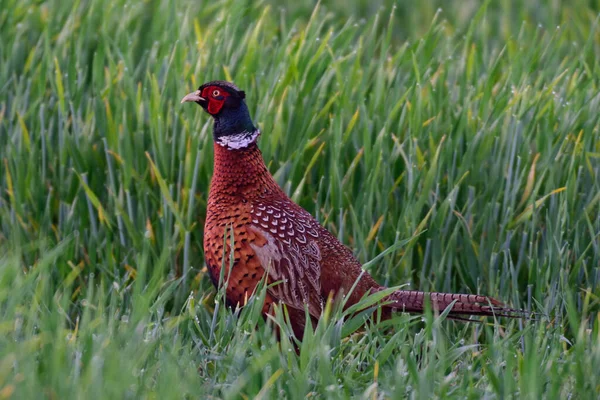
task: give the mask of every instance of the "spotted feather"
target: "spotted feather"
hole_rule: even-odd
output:
[[[283,201],[276,199],[271,199],[268,203],[266,199],[253,205],[251,210],[252,224],[249,228],[264,238],[267,244],[262,246],[251,244],[260,261],[263,268],[268,272],[270,279],[275,284],[271,287],[272,295],[290,306],[300,309],[307,305],[311,315],[318,317],[322,309],[320,274],[321,253],[317,242],[318,234],[318,224],[305,210],[295,210]]]

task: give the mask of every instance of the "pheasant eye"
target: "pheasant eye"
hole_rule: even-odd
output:
[[[213,97],[217,97],[220,96],[220,91],[218,90],[213,90],[212,95]]]

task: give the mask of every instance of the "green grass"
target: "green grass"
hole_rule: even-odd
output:
[[[222,1],[183,2],[160,0],[134,2],[99,0],[60,1],[1,0],[0,11],[0,398],[267,398],[513,398],[595,398],[600,396],[600,33],[597,1],[440,1],[360,2],[325,1],[316,9],[313,2],[265,3]],[[250,110],[263,133],[260,145],[270,170],[287,193],[315,216],[365,262],[402,240],[415,238],[368,267],[380,283],[432,290],[485,293],[541,314],[537,321],[491,321],[487,324],[462,324],[433,317],[400,315],[380,327],[368,322],[364,331],[355,332],[353,320],[342,325],[343,312],[333,309],[303,341],[298,355],[285,337],[279,345],[273,333],[273,324],[289,329],[282,314],[267,325],[259,315],[259,300],[240,311],[227,309],[207,278],[202,255],[202,228],[212,164],[211,120],[196,107],[179,105],[180,98],[204,81],[229,78],[246,91]]]

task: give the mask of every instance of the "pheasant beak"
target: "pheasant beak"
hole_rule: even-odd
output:
[[[201,92],[198,90],[184,96],[181,101],[181,105],[182,104],[186,102],[195,102],[206,101],[206,99],[202,97],[201,96]]]

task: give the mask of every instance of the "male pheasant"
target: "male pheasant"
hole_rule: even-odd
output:
[[[358,279],[357,285],[346,300],[346,307],[356,303],[366,294],[384,290],[362,267],[349,248],[345,247],[310,214],[292,201],[279,187],[267,169],[257,144],[260,131],[254,126],[245,102],[245,93],[229,82],[215,81],[203,84],[198,90],[185,96],[180,102],[196,102],[214,118],[214,171],[210,189],[204,233],[204,249],[207,266],[213,283],[218,286],[221,269],[225,265],[225,276],[229,276],[226,297],[230,305],[243,305],[266,273],[269,286],[262,313],[270,313],[272,303],[282,303],[287,306],[294,333],[301,338],[304,330],[306,306],[312,319],[319,317],[329,295],[339,296],[349,292]],[[392,293],[383,304],[385,317],[394,309],[410,312],[423,312],[427,296],[433,308],[440,311],[453,304],[449,316],[459,319],[461,315],[506,316],[510,317],[522,315],[521,311],[505,307],[501,302],[487,296],[398,290]],[[229,270],[231,253],[234,266]],[[232,230],[234,241],[232,246],[230,239]]]

